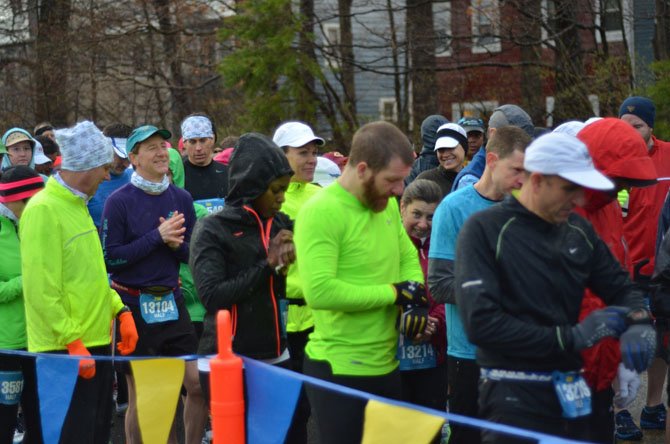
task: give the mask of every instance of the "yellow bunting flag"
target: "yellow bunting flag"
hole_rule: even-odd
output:
[[[428,414],[408,408],[387,404],[371,400],[366,404],[364,430],[362,444],[391,444],[396,443],[429,444],[441,428],[445,420],[441,417]]]
[[[143,442],[149,444],[167,442],[174,416],[184,376],[185,368],[184,361],[179,359],[152,359],[148,360],[132,360],[131,365],[135,384],[137,403],[138,420]]]

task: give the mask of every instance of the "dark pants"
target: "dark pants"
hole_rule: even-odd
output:
[[[23,413],[24,422],[26,430],[24,436],[24,444],[37,444],[42,443],[41,425],[39,411],[39,404],[37,392],[37,383],[35,358],[31,357],[4,355],[0,355],[0,371],[20,371],[23,375],[23,388],[21,393],[20,402]],[[16,425],[17,414],[19,403],[12,405],[8,405],[0,404],[0,444],[13,443],[13,436]]]
[[[480,370],[475,360],[457,358],[452,356],[448,356],[449,407],[449,412],[461,415],[475,418],[479,416],[478,399],[478,389],[480,374]],[[476,444],[481,441],[480,430],[474,427],[459,424],[455,422],[450,423],[451,432],[450,443],[455,444]]]
[[[308,340],[308,336],[314,331],[313,327],[306,330],[298,332],[287,332],[287,344],[291,358],[292,369],[297,372],[302,373],[303,364],[305,355],[304,350]]]
[[[364,411],[368,400],[341,394],[306,383],[306,389],[318,432],[317,442],[321,444],[357,444],[361,442],[363,433]],[[397,369],[387,375],[373,376],[353,376],[333,375],[330,363],[323,361],[315,361],[306,356],[304,364],[304,373],[310,376],[373,394],[393,399],[401,399],[401,388],[400,373]]]
[[[590,435],[588,441],[601,444],[613,444],[615,441],[615,427],[613,407],[614,390],[610,388],[596,392],[592,387],[592,413],[590,417]]]
[[[446,410],[447,393],[447,363],[443,362],[442,364],[432,368],[417,370],[406,370],[400,372],[402,384],[402,399],[407,402],[434,409],[443,412]]]
[[[292,424],[290,430],[289,437],[295,440],[296,444],[307,442],[307,424],[311,413],[311,409],[309,404],[304,385],[301,390]],[[309,335],[314,331],[313,327],[306,330],[298,332],[287,332],[287,343],[291,359],[291,364],[292,370],[301,373],[303,372],[304,350],[307,343]],[[291,440],[286,442],[291,444]]]
[[[112,396],[113,386],[113,367],[111,361],[96,361],[96,372],[94,377],[88,380],[78,376],[70,405],[66,415],[59,443],[64,444],[71,443],[75,444],[82,443],[108,443],[110,435],[113,400]],[[111,351],[110,346],[88,347],[89,352],[93,355],[110,355]]]
[[[486,420],[570,439],[586,441],[589,437],[589,417],[574,419],[567,419],[562,417],[562,410],[552,382],[544,382],[494,381],[490,379],[481,380],[479,387],[479,398],[480,416]],[[516,436],[491,431],[486,429],[482,429],[482,443],[501,443],[510,444],[536,442],[535,440],[523,439]]]

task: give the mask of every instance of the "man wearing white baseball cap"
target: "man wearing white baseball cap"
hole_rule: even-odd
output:
[[[647,368],[654,356],[655,336],[641,291],[631,280],[587,221],[572,211],[584,202],[584,189],[611,190],[615,185],[595,168],[584,143],[570,135],[552,133],[536,139],[526,150],[524,164],[526,179],[517,197],[511,196],[501,203],[473,215],[465,223],[459,235],[455,265],[456,299],[468,338],[477,347],[476,358],[481,369],[479,408],[484,419],[573,439],[586,439],[589,435],[588,417],[591,412],[591,393],[580,372],[582,365],[580,352],[607,337],[619,338],[623,365],[640,373]],[[585,287],[601,296],[608,307],[594,311],[579,322],[578,317]],[[481,442],[489,443],[514,442],[516,438],[484,430]]]

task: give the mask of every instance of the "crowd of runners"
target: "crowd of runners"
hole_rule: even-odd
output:
[[[35,357],[1,352],[18,350],[80,356],[79,373],[60,437],[60,443],[109,443],[112,412],[125,410],[125,442],[143,442],[137,414],[137,387],[128,361],[96,360],[94,356],[201,356],[186,363],[182,390],[184,437],[178,437],[173,417],[169,443],[199,444],[208,438],[209,357],[216,352],[216,313],[224,308],[232,313],[234,352],[283,368],[392,399],[569,438],[601,443],[643,439],[642,429],[666,429],[666,409],[661,401],[669,360],[670,310],[670,219],[670,144],[654,137],[655,106],[647,97],[628,97],[616,116],[567,122],[554,129],[536,128],[526,111],[511,103],[496,108],[487,121],[469,116],[452,123],[439,114],[426,117],[421,128],[423,146],[417,157],[407,136],[390,122],[371,122],[357,129],[346,157],[301,121],[283,122],[271,136],[253,132],[218,140],[214,122],[204,113],[191,114],[180,123],[179,135],[148,124],[135,128],[118,122],[100,128],[88,120],[60,130],[45,122],[33,129],[11,128],[2,135],[0,201],[0,444],[12,443],[19,429],[24,443],[42,443]],[[287,443],[359,443],[363,434],[365,400],[305,384],[286,438]],[[453,422],[433,439],[435,443],[519,442],[519,438]],[[638,396],[647,396],[638,425],[626,408]],[[648,393],[637,394],[641,372],[647,372]],[[310,416],[316,427],[308,434]]]

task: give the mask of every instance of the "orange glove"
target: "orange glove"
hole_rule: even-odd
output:
[[[85,379],[90,379],[94,377],[96,372],[95,365],[95,361],[92,359],[81,359],[79,362],[79,376]],[[82,339],[78,339],[66,345],[70,355],[77,356],[86,356],[90,357],[91,355],[81,340]]]
[[[124,311],[118,316],[121,341],[117,343],[117,348],[122,355],[127,355],[131,353],[135,350],[138,339],[138,335],[133,317],[131,311]]]

